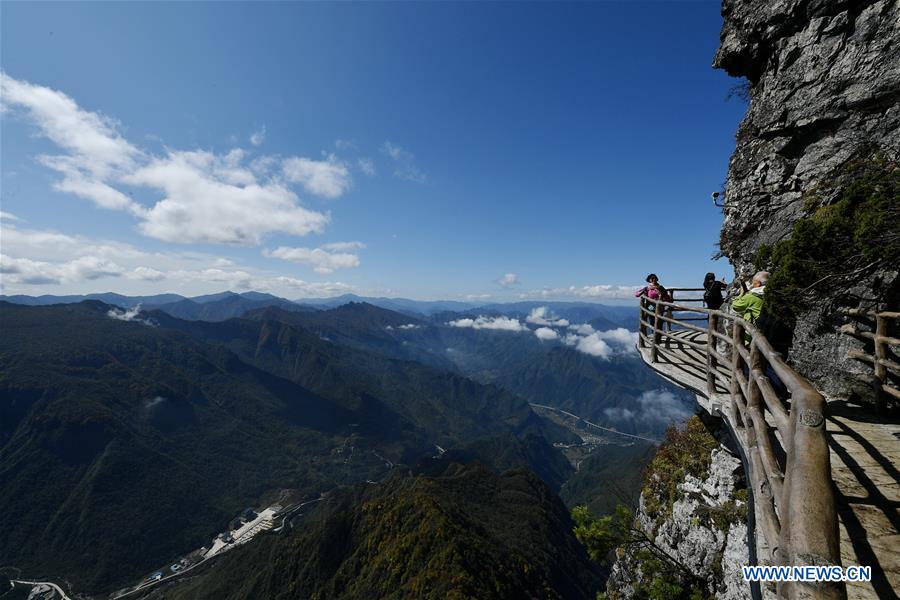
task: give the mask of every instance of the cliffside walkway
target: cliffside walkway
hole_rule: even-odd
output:
[[[732,314],[702,308],[700,298],[677,299],[671,303],[641,298],[638,349],[644,361],[659,374],[679,386],[695,392],[701,408],[725,421],[740,449],[754,508],[756,564],[872,566],[871,583],[823,584],[782,584],[762,588],[763,596],[791,598],[897,598],[900,579],[900,424],[884,423],[852,405],[838,402],[828,404],[812,384],[793,370],[752,324]],[[703,292],[693,288],[679,288],[673,293]]]

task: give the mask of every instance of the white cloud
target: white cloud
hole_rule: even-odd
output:
[[[131,322],[132,321],[139,322],[146,325],[154,325],[154,323],[147,319],[139,318],[141,310],[140,303],[138,305],[128,310],[124,310],[114,307],[107,311],[107,316],[113,319]]]
[[[545,325],[549,323],[545,318],[545,316],[549,311],[547,307],[535,307],[531,312],[527,318],[526,316],[526,322],[533,323],[531,324]]]
[[[2,273],[4,286],[11,284],[42,285],[50,285],[75,282],[87,280],[91,281],[108,277],[120,277],[125,269],[112,261],[95,256],[82,256],[72,260],[56,264],[24,258],[17,258],[0,253],[0,273]]]
[[[338,150],[353,150],[357,149],[357,145],[354,140],[336,139],[334,145]]]
[[[2,231],[3,255],[0,259],[0,285],[6,293],[45,293],[48,285],[60,286],[68,293],[85,293],[97,291],[95,281],[116,277],[117,292],[138,294],[158,292],[158,281],[165,280],[169,291],[190,295],[217,292],[227,289],[254,289],[288,297],[327,297],[355,291],[353,287],[339,282],[308,282],[274,273],[236,265],[232,260],[204,253],[190,252],[145,252],[131,245],[115,241],[94,239],[49,231],[22,229],[4,222]]]
[[[166,278],[164,273],[154,268],[146,267],[140,266],[142,267],[137,267],[125,276],[131,279],[133,279],[144,281],[160,281]]]
[[[296,195],[288,188],[276,182],[257,184],[253,172],[241,166],[242,151],[233,151],[224,157],[203,151],[188,152],[170,152],[166,158],[156,159],[122,179],[129,183],[161,189],[167,196],[147,211],[139,228],[145,235],[166,241],[238,244],[259,244],[266,233],[278,231],[299,235],[322,231],[329,220],[329,216],[298,207]]]
[[[671,391],[661,390],[650,390],[643,393],[638,399],[641,415],[644,420],[665,423],[682,420],[694,413],[692,407],[686,406],[684,401],[676,397]]]
[[[340,196],[350,185],[348,168],[330,155],[324,162],[295,157],[282,160],[275,157],[258,157],[245,167],[245,152],[237,148],[224,155],[202,150],[185,151],[167,148],[162,156],[155,156],[130,143],[120,134],[118,124],[108,117],[82,109],[74,100],[61,92],[15,79],[0,72],[0,95],[5,114],[22,114],[34,123],[42,135],[62,149],[64,154],[39,156],[39,162],[63,175],[54,185],[57,190],[88,199],[103,208],[128,211],[138,219],[138,228],[145,235],[166,241],[184,243],[260,244],[265,234],[281,232],[300,236],[322,231],[330,219],[329,215],[303,208],[288,183],[297,183],[311,193],[331,197]],[[148,207],[134,200],[127,191],[128,186],[149,188],[163,192],[163,197]]]
[[[516,319],[503,316],[495,317],[480,316],[474,319],[470,318],[464,318],[448,322],[447,324],[454,327],[463,328],[500,330],[517,332],[528,331],[527,327]]]
[[[106,240],[96,240],[80,236],[75,236],[53,231],[29,229],[21,229],[12,224],[4,224],[2,230],[3,245],[4,250],[15,256],[24,256],[56,263],[68,261],[74,257],[87,256],[96,256],[125,263],[162,256],[162,254],[153,254],[141,252],[129,244]]]
[[[11,213],[3,211],[0,211],[0,220],[15,221],[20,221],[21,219],[15,215]]]
[[[196,270],[178,270],[169,272],[167,275],[170,279],[175,279],[183,281],[208,283],[215,284],[219,289],[223,288],[233,290],[242,290],[259,289],[256,284],[256,280],[249,272],[240,269],[236,270],[226,270],[215,268],[207,268]]]
[[[595,329],[589,324],[585,323],[586,324],[573,324],[569,326],[569,329],[580,335],[586,336],[594,333]]]
[[[294,297],[303,298],[311,298],[328,297],[342,295],[354,291],[352,286],[338,282],[307,282],[303,280],[284,276],[279,276],[273,282],[283,289],[288,289],[294,292]],[[263,287],[256,288],[257,289],[268,289]]]
[[[624,349],[636,352],[635,346],[638,340],[638,333],[620,327],[615,329],[595,333],[602,339],[621,345]]]
[[[669,391],[660,389],[647,391],[637,398],[633,408],[627,407],[606,408],[603,413],[612,421],[625,422],[633,420],[650,427],[660,427],[675,422],[680,422],[693,414],[693,410],[682,400]]]
[[[161,396],[158,396],[146,401],[144,405],[144,409],[149,409],[154,407],[157,405],[162,403],[166,401],[166,398]]]
[[[275,177],[279,172],[282,159],[278,157],[269,155],[263,155],[252,159],[249,164],[249,169],[258,177],[271,179]]]
[[[507,273],[494,281],[500,286],[506,288],[519,284],[519,279],[517,273]]]
[[[559,336],[556,331],[550,328],[546,327],[540,327],[534,331],[535,336],[539,339],[543,341],[550,340],[555,340],[559,338]]]
[[[297,157],[289,158],[283,161],[282,166],[283,172],[288,181],[298,183],[309,193],[328,198],[337,198],[349,189],[351,182],[348,167],[333,155],[329,155],[326,160],[320,161]]]
[[[10,283],[16,283],[34,285],[58,284],[62,281],[56,273],[52,273],[48,263],[22,258],[11,257],[0,253],[0,273],[4,287]]]
[[[383,154],[389,157],[394,163],[394,169],[393,173],[394,177],[404,180],[420,183],[427,183],[427,177],[415,164],[415,156],[410,152],[403,148],[388,141],[385,141],[381,149]]]
[[[63,179],[56,184],[57,188],[92,200],[102,207],[137,211],[141,208],[124,194],[109,187],[104,181],[116,173],[133,168],[142,155],[141,151],[118,134],[116,122],[103,115],[83,110],[70,98],[61,92],[45,87],[17,80],[0,71],[0,94],[5,114],[14,108],[24,110],[44,136],[70,154],[61,156],[40,156],[39,161],[63,175]]]
[[[40,162],[64,175],[62,180],[54,184],[54,189],[72,194],[92,201],[102,208],[111,209],[126,209],[137,215],[143,215],[144,209],[127,195],[95,177],[80,167],[78,160],[74,160],[70,157],[54,157],[44,156],[39,158]]]
[[[611,420],[620,423],[632,420],[636,414],[633,410],[622,407],[610,407],[603,410],[605,416]]]
[[[614,355],[636,353],[635,345],[637,340],[637,333],[621,328],[604,331],[596,331],[589,324],[569,325],[570,332],[565,336],[564,341],[568,346],[574,346],[577,351],[601,358],[609,361]]]
[[[492,298],[494,296],[491,294],[470,294],[466,296],[466,300],[470,301],[485,300]]]
[[[253,146],[258,147],[264,143],[266,136],[266,127],[263,125],[260,129],[252,133],[249,139],[250,142]]]
[[[565,319],[560,319],[553,316],[548,307],[536,307],[531,312],[527,318],[526,316],[526,322],[541,326],[552,327],[569,327],[569,321]]]
[[[334,252],[341,252],[362,249],[366,247],[364,243],[357,241],[352,241],[350,242],[337,242],[325,244],[322,247],[323,249]]]
[[[363,157],[358,159],[357,162],[359,168],[365,175],[369,176],[373,176],[376,174],[376,170],[374,162],[372,159]]]
[[[360,262],[358,255],[348,252],[333,251],[324,247],[320,248],[287,247],[281,246],[270,252],[266,251],[264,255],[311,266],[316,272],[326,274],[341,268],[353,268],[359,266]],[[336,245],[340,247],[341,243]]]
[[[567,337],[567,343],[574,344],[575,348],[580,352],[604,359],[609,360],[613,354],[613,350],[596,332],[585,337],[575,336],[576,339],[572,340],[571,336]]]
[[[567,298],[596,299],[631,299],[638,286],[613,285],[602,284],[577,287],[573,286],[557,288],[546,288],[539,290],[532,290],[519,294],[519,298],[526,299],[540,298],[544,299]]]

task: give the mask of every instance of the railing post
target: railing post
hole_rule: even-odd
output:
[[[783,488],[783,500],[781,538],[779,545],[780,563],[790,565],[841,565],[836,503],[832,488],[834,484],[830,477],[821,477],[822,473],[830,475],[830,452],[825,433],[825,417],[826,403],[820,393],[807,383],[805,388],[791,394],[791,442],[785,449],[787,460]],[[816,599],[845,600],[846,594],[843,582],[819,583]],[[790,599],[810,598],[803,583],[783,582],[778,591]]]
[[[675,297],[675,290],[669,290],[669,294],[670,302],[674,303],[676,302]],[[674,324],[668,322],[664,322],[665,326],[667,326],[668,330],[672,332]],[[674,319],[674,310],[670,309],[669,317]],[[669,337],[667,338],[666,340],[668,348]]]
[[[646,331],[645,320],[646,316],[644,310],[646,307],[645,297],[641,295],[639,306],[639,333],[638,344],[639,348],[643,348],[647,345],[645,341]]]
[[[658,359],[658,348],[661,338],[659,327],[660,327],[660,320],[659,318],[661,310],[661,305],[659,299],[655,304],[654,313],[655,315],[653,325],[653,341],[651,349],[651,362],[656,363]]]
[[[883,388],[887,382],[887,367],[879,361],[887,360],[887,344],[884,338],[887,337],[887,319],[876,313],[875,316],[876,322],[876,326],[874,342],[874,377],[876,389],[876,410],[878,414],[883,414],[886,409],[887,402],[886,393]]]
[[[716,391],[716,382],[715,373],[718,362],[714,354],[717,345],[716,338],[714,334],[717,330],[718,320],[718,315],[714,313],[709,313],[708,321],[707,360],[707,371],[706,375],[707,383],[707,391],[711,398]]]
[[[756,343],[751,342],[750,353],[750,363],[748,366],[748,377],[749,397],[747,400],[748,411],[751,407],[756,410],[759,410],[762,403],[762,393],[756,378],[759,375],[763,375],[765,371],[762,353]]]
[[[743,420],[743,417],[737,403],[737,395],[741,393],[738,378],[736,374],[740,369],[740,354],[737,349],[737,345],[743,343],[743,328],[741,324],[737,319],[732,319],[732,343],[731,370],[731,383],[730,388],[732,413],[735,415],[735,425],[742,428],[746,426]]]

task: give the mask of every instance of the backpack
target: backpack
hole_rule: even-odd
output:
[[[725,289],[723,284],[715,280],[709,287],[705,289],[703,296],[703,300],[706,307],[714,310],[718,310],[724,302],[724,298],[722,294],[722,290]]]
[[[786,357],[792,343],[793,333],[783,322],[773,316],[764,304],[757,319],[750,321],[766,338],[774,350]]]

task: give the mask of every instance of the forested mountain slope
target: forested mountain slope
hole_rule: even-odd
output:
[[[444,599],[482,598],[511,599],[593,599],[598,574],[572,533],[572,523],[566,508],[541,480],[526,471],[514,470],[499,475],[476,463],[465,465],[441,459],[412,474],[398,473],[382,483],[337,494],[288,535],[266,537],[254,548],[241,548],[226,556],[205,575],[191,579],[176,587],[163,588],[153,598],[234,600],[256,598],[282,599],[305,598],[349,599],[362,597]]]

